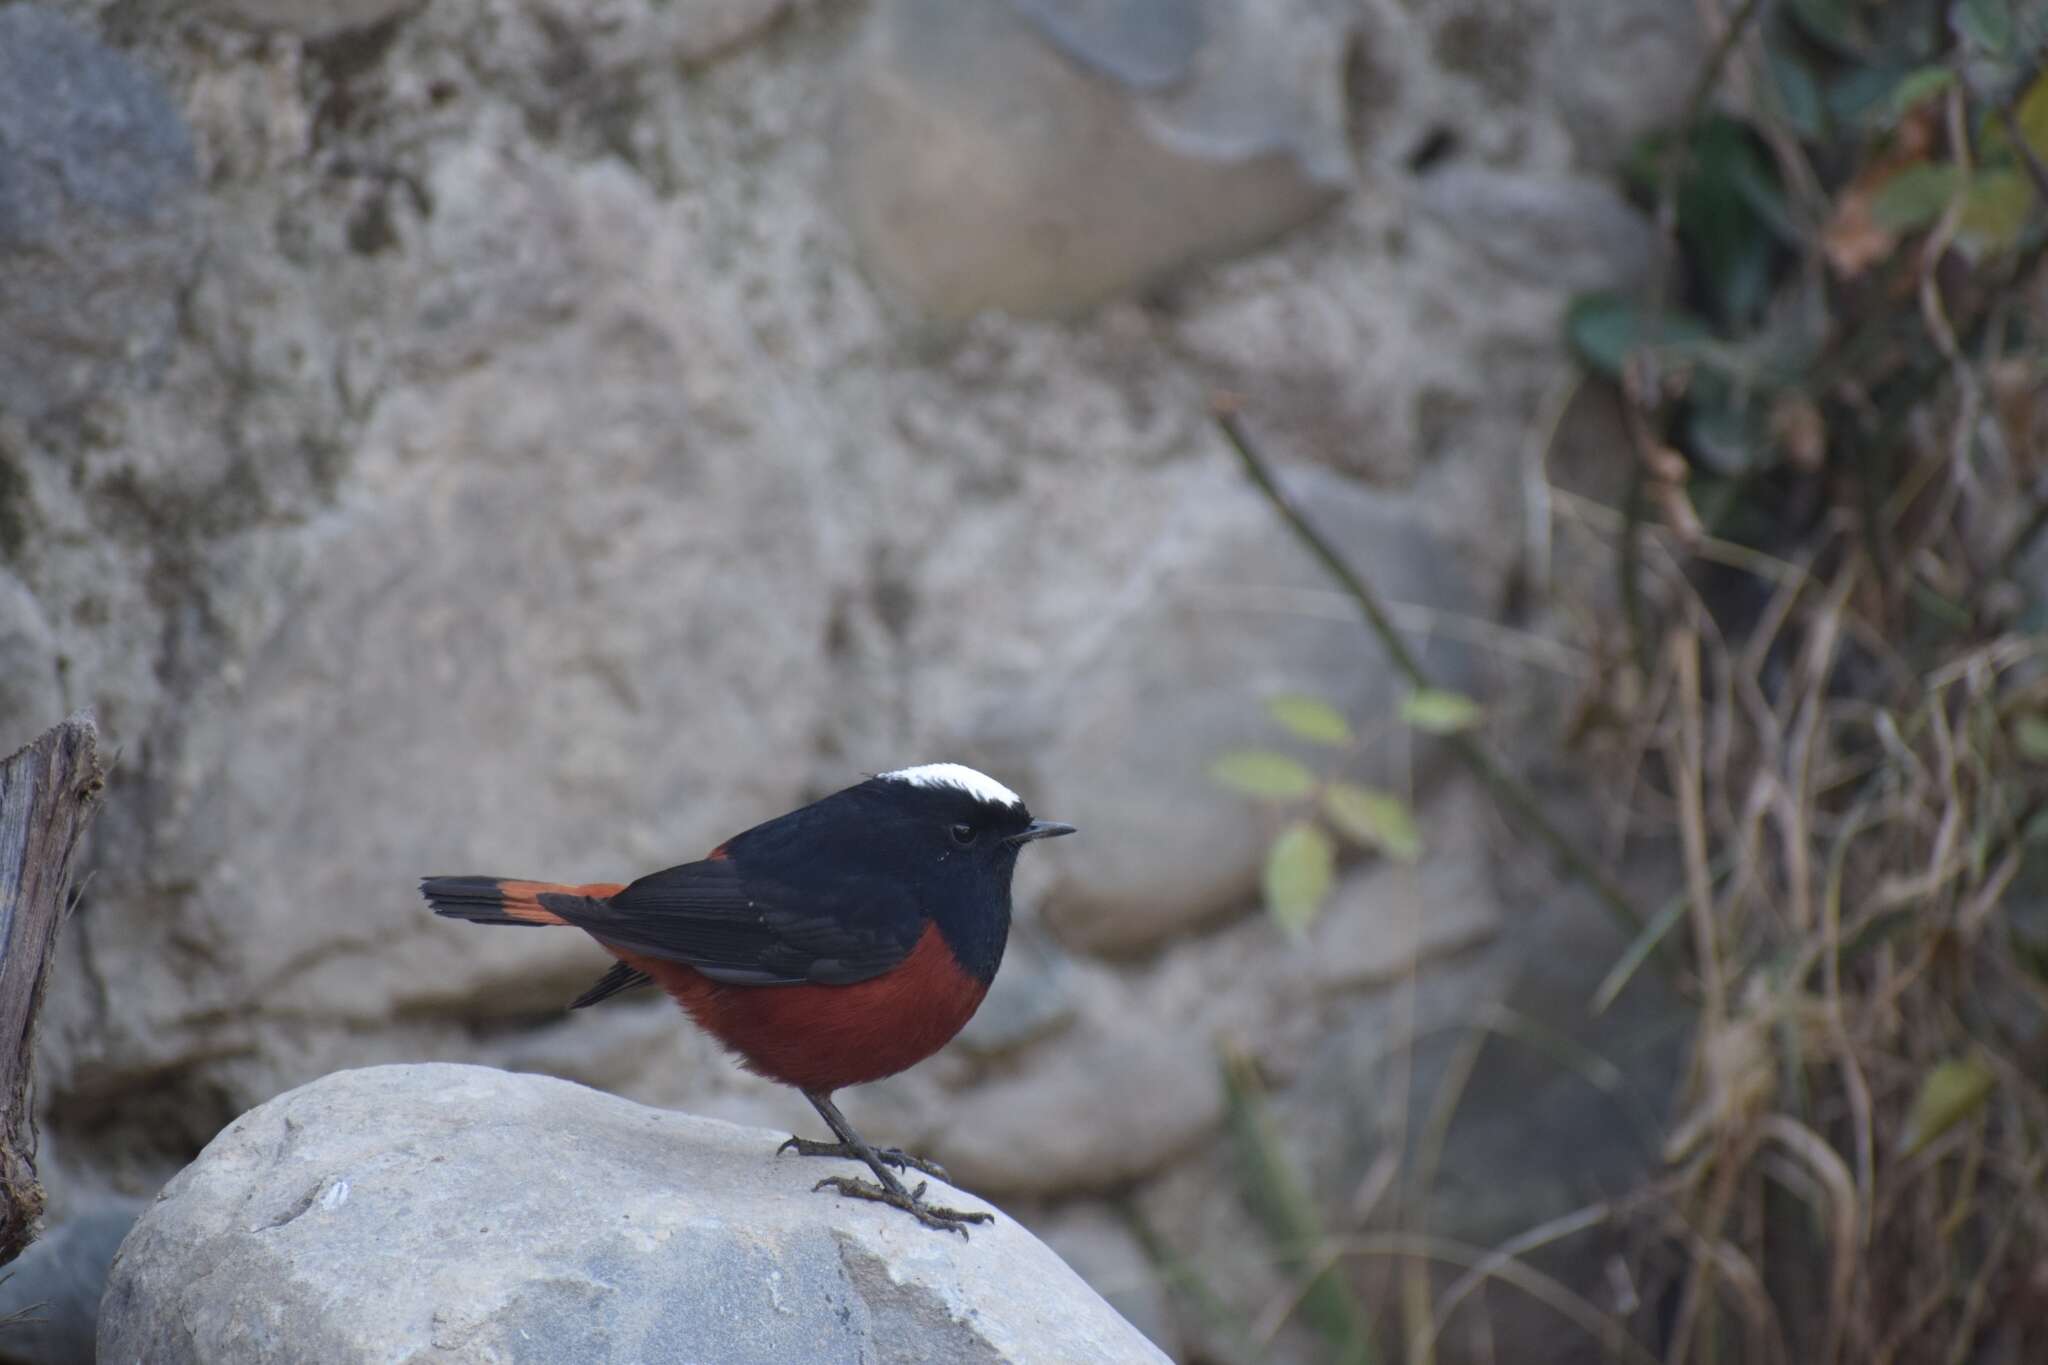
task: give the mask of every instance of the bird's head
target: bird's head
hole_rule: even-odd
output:
[[[961,966],[985,982],[992,979],[1001,958],[1011,919],[1011,883],[1018,852],[1026,843],[1076,832],[1071,824],[1034,819],[1019,795],[989,776],[960,764],[934,763],[882,773],[855,790],[871,808],[878,838],[874,851],[899,868],[901,884],[921,910],[936,922]]]
[[[1020,796],[988,775],[957,763],[931,763],[883,773],[864,785],[869,798],[886,812],[894,835],[917,853],[936,862],[999,870],[1006,879],[1020,848],[1028,842],[1074,833],[1076,827],[1060,822],[1034,819]]]

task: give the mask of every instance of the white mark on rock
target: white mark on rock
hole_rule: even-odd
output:
[[[321,1196],[319,1203],[323,1210],[334,1211],[346,1203],[350,1194],[350,1183],[346,1180],[338,1180]]]

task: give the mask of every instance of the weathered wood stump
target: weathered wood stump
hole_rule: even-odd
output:
[[[89,716],[78,714],[0,762],[0,1264],[13,1260],[31,1240],[45,1199],[35,1171],[36,1135],[29,1092],[35,1028],[58,932],[64,916],[71,860],[97,804],[104,778],[97,751],[97,730]]]

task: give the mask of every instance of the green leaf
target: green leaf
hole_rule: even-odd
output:
[[[1405,724],[1424,733],[1446,735],[1469,730],[1479,723],[1483,713],[1478,704],[1469,698],[1457,693],[1436,689],[1424,689],[1411,694],[1402,703],[1399,716]]]
[[[2004,54],[2011,45],[2013,30],[2008,0],[1961,0],[1956,8],[1955,21],[1959,31],[1987,53],[1996,56]]]
[[[2016,747],[2023,758],[2036,762],[2048,761],[2048,716],[2038,712],[2032,712],[2019,715],[2013,723],[2013,736]]]
[[[1727,478],[1751,472],[1758,464],[1759,456],[1771,448],[1757,429],[1751,413],[1736,406],[1739,400],[1733,387],[1716,374],[1699,374],[1690,392],[1692,402],[1683,420],[1689,452],[1711,472]]]
[[[1235,750],[1220,755],[1209,767],[1210,777],[1221,785],[1246,796],[1268,800],[1290,800],[1305,797],[1314,789],[1316,777],[1304,764],[1288,755],[1268,750]]]
[[[1659,911],[1639,930],[1596,989],[1590,1003],[1590,1013],[1596,1016],[1604,1013],[1620,995],[1642,966],[1684,915],[1690,903],[1686,895],[1682,893],[1671,897]],[[1725,877],[1726,867],[1719,870]]]
[[[1293,822],[1278,837],[1270,849],[1262,877],[1266,906],[1276,921],[1293,936],[1300,937],[1320,912],[1334,879],[1336,844],[1327,832],[1309,820]]]
[[[1619,378],[1630,353],[1644,346],[1683,352],[1700,346],[1711,337],[1703,321],[1688,314],[1667,310],[1653,326],[1639,301],[1611,293],[1582,295],[1571,304],[1565,322],[1568,340],[1589,368],[1609,378]]]
[[[2044,70],[2029,86],[2014,108],[2014,117],[2022,138],[2038,157],[2048,160],[2048,70]]]
[[[1268,703],[1268,711],[1274,719],[1296,737],[1307,742],[1339,748],[1350,743],[1353,736],[1349,723],[1337,709],[1316,697],[1298,694],[1289,694],[1272,698]]]
[[[2015,245],[2029,222],[2035,203],[2035,193],[2031,180],[2023,173],[2015,169],[2001,168],[1981,171],[1973,178],[1966,196],[1959,226],[1987,250],[2002,251]]]
[[[1705,119],[1692,137],[1688,169],[1678,187],[1676,204],[1680,234],[1698,266],[1712,314],[1725,323],[1739,323],[1758,313],[1768,292],[1771,268],[1778,249],[1761,204],[1776,206],[1782,190],[1755,134],[1743,122],[1722,115]]]
[[[1942,1062],[1925,1075],[1912,1105],[1900,1141],[1901,1155],[1909,1157],[1916,1154],[1949,1129],[1978,1111],[1989,1097],[1996,1080],[1995,1074],[1983,1060],[1974,1056]]]
[[[1867,51],[1871,43],[1868,29],[1849,0],[1790,0],[1790,11],[1798,24],[1810,37],[1846,55],[1857,56]]]
[[[1922,102],[1952,86],[1956,78],[1952,68],[1942,65],[1933,65],[1918,68],[1908,73],[1893,89],[1890,99],[1891,110],[1894,120],[1902,117]]]
[[[1409,808],[1398,796],[1349,783],[1333,782],[1324,790],[1323,809],[1331,824],[1352,840],[1396,860],[1411,863],[1421,857],[1422,841]]]
[[[1838,70],[1825,86],[1824,101],[1832,117],[1839,122],[1865,125],[1874,129],[1887,127],[1894,123],[1892,97],[1899,84],[1915,68],[1892,62],[1858,62],[1850,63]]]
[[[1896,173],[1879,188],[1872,203],[1873,218],[1880,227],[1893,232],[1909,232],[1928,225],[1945,210],[1961,182],[1961,171],[1952,164],[1919,162]]]
[[[1777,94],[1781,113],[1794,132],[1805,138],[1816,138],[1825,131],[1826,111],[1821,90],[1810,69],[1794,55],[1773,45],[1767,49],[1768,68]]]

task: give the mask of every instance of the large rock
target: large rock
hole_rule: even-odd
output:
[[[860,266],[833,183],[848,89],[876,73],[864,34],[911,8],[755,0],[179,0],[59,5],[101,69],[166,95],[141,124],[81,122],[8,164],[58,189],[48,317],[136,298],[86,329],[100,361],[26,350],[28,410],[0,397],[0,577],[0,737],[90,704],[122,756],[43,1016],[38,1073],[52,1191],[155,1189],[239,1112],[328,1070],[392,1059],[494,1060],[761,1127],[808,1123],[801,1099],[737,1070],[657,996],[563,1016],[602,959],[573,935],[495,932],[430,920],[409,887],[422,870],[618,877],[693,855],[742,825],[879,768],[946,756],[982,765],[1087,832],[1022,871],[1020,910],[1047,909],[959,1046],[847,1102],[891,1140],[981,1154],[975,1181],[1087,1203],[1110,1171],[1135,1197],[1216,1147],[1212,1037],[1242,1039],[1266,1060],[1383,1043],[1373,1019],[1332,1027],[1329,1012],[1398,991],[1409,958],[1475,942],[1502,918],[1465,899],[1457,868],[1414,873],[1431,917],[1406,933],[1399,874],[1361,864],[1306,948],[1251,912],[1261,811],[1212,788],[1200,768],[1213,747],[1272,739],[1260,702],[1281,688],[1324,692],[1384,734],[1387,678],[1367,637],[1242,479],[1202,415],[1210,388],[1237,387],[1275,459],[1313,474],[1318,507],[1415,628],[1478,638],[1522,547],[1517,492],[1530,423],[1568,368],[1556,339],[1563,281],[1531,264],[1603,209],[1578,181],[1534,223],[1517,214],[1527,184],[1599,174],[1595,124],[1626,126],[1684,82],[1573,55],[1610,40],[1650,56],[1691,9],[1653,1],[961,0],[926,35],[981,33],[977,69],[1048,71],[1048,106],[911,128],[909,162],[976,128],[1086,163],[1099,125],[1210,195],[1142,248],[1309,199],[1345,140],[1329,106],[1344,56],[1361,190],[1243,257],[1187,267],[1070,325],[985,313],[939,334],[904,326]],[[1423,970],[1467,1016],[1499,981],[1468,955]],[[1107,210],[1154,211],[1063,180],[1044,210],[1100,227]],[[1142,1134],[1104,1103],[1094,1071],[1162,1103],[1163,1124]],[[154,252],[163,274],[96,266],[98,231]],[[18,86],[79,113],[56,60]],[[1301,1122],[1350,1113],[1334,1084],[1303,1094]],[[234,10],[282,33],[251,37],[192,17]],[[941,71],[901,74],[921,112]],[[197,154],[197,192],[174,142],[181,121]]]
[[[101,1311],[99,1358],[167,1365],[220,1365],[288,1359],[341,1364],[432,1356],[436,1361],[837,1362],[1161,1362],[1165,1358],[1036,1239],[1003,1215],[965,1240],[927,1229],[898,1211],[810,1190],[824,1164],[774,1154],[780,1135],[649,1109],[556,1080],[442,1064],[342,1072],[286,1094],[237,1120],[166,1187],[121,1248]],[[937,1198],[974,1208],[974,1199],[934,1183]]]
[[[1278,733],[1263,711],[1262,698],[1296,691],[1322,696],[1370,729],[1385,728],[1407,686],[1349,603],[1330,590],[1327,575],[1235,468],[1220,467],[1180,476],[1195,495],[1176,494],[1152,551],[1103,606],[1090,633],[1063,656],[1035,702],[1045,708],[1035,727],[1047,740],[1031,750],[1039,809],[1056,810],[1087,832],[1059,862],[1047,916],[1064,941],[1100,953],[1146,950],[1203,921],[1250,904],[1270,831],[1254,806],[1210,780],[1207,769],[1227,748],[1274,743]],[[1428,612],[1459,614],[1480,610],[1476,595],[1456,559],[1413,503],[1313,469],[1288,471],[1289,490],[1385,600]],[[1467,690],[1474,678],[1470,653],[1436,640],[1419,648],[1441,686]],[[1384,772],[1387,748],[1380,745],[1362,772]]]
[[[1308,218],[1350,184],[1339,91],[1344,27],[1312,5],[1180,0],[1108,7],[1025,0],[891,0],[882,6],[851,73],[838,143],[840,189],[848,225],[873,276],[927,317],[953,322],[990,307],[1028,316],[1069,316],[1198,261],[1238,252]]]
[[[176,293],[194,269],[192,230],[185,212],[196,171],[192,139],[158,78],[127,57],[110,49],[65,17],[35,4],[0,4],[0,410],[33,420],[114,384],[162,368],[176,317]]]

